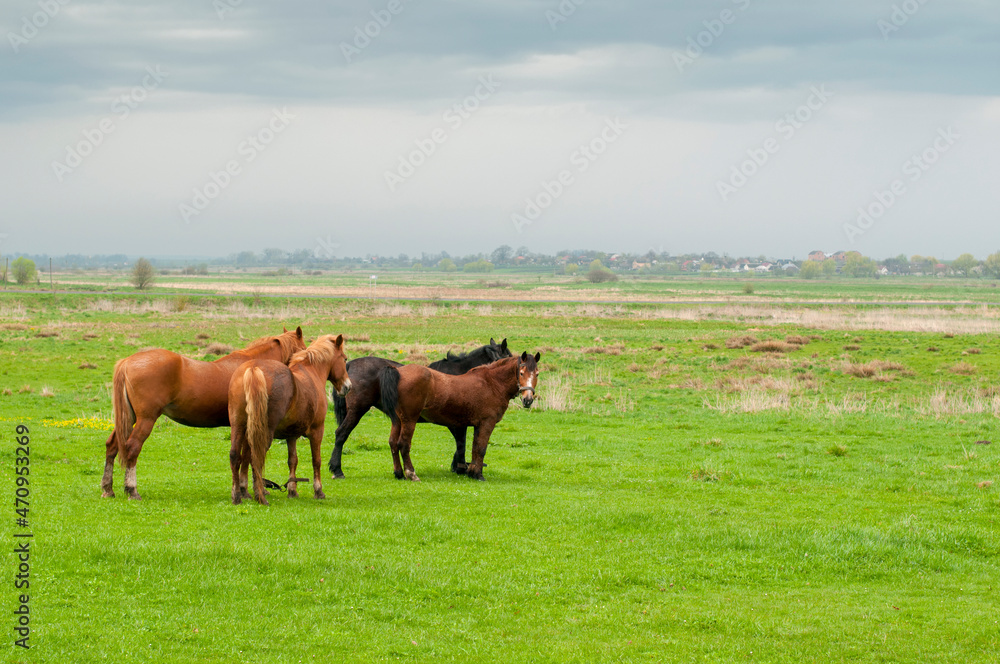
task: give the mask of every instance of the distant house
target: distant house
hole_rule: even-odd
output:
[[[761,264],[754,268],[755,272],[762,273],[770,272],[772,265],[769,261]]]
[[[813,251],[808,255],[807,260],[812,261],[816,261],[821,262],[826,260],[827,256],[824,252],[820,251]]]
[[[887,267],[883,265],[878,271],[878,275],[879,274],[883,276],[887,276],[889,273],[888,267]]]
[[[847,259],[847,252],[843,251],[838,251],[831,256],[836,262],[840,263],[844,263]]]
[[[781,266],[783,270],[784,270],[788,273],[798,272],[801,269],[797,265],[791,262],[789,262]]]
[[[651,267],[651,263],[645,262],[633,261],[631,269],[634,270],[638,270]]]

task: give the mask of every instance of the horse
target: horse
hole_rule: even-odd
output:
[[[472,459],[465,474],[472,479],[483,480],[484,458],[492,431],[505,414],[510,400],[521,394],[524,408],[530,408],[534,400],[540,353],[531,356],[525,351],[521,356],[502,359],[457,376],[448,375],[417,365],[384,368],[380,373],[381,401],[392,422],[389,442],[393,458],[395,478],[419,481],[409,456],[415,426],[420,420],[448,427],[474,427]],[[401,466],[400,453],[404,459]]]
[[[288,464],[290,475],[287,485],[289,497],[298,497],[296,472],[297,462],[296,440],[301,436],[309,438],[312,457],[314,498],[325,499],[321,482],[321,447],[327,410],[326,380],[332,382],[336,393],[342,397],[347,395],[352,386],[346,367],[343,336],[324,335],[315,340],[309,347],[295,354],[287,365],[271,360],[251,360],[240,365],[233,374],[228,387],[228,413],[231,429],[232,503],[236,505],[249,496],[247,492],[247,464],[253,469],[254,498],[260,503],[266,505],[263,470],[267,451],[276,437],[288,442]]]
[[[354,388],[346,399],[334,395],[334,410],[338,424],[335,434],[335,445],[329,461],[329,469],[335,479],[344,479],[344,474],[341,467],[342,452],[345,442],[363,417],[372,407],[387,412],[381,405],[379,377],[381,371],[387,367],[402,367],[401,363],[392,360],[369,356],[355,359],[346,364]],[[498,345],[492,337],[490,343],[467,353],[458,354],[448,353],[446,357],[429,365],[431,369],[451,375],[463,374],[473,368],[512,356],[505,339]],[[462,426],[450,428],[456,443],[456,451],[452,461],[451,471],[463,475],[468,467],[465,461],[467,428]]]
[[[237,367],[245,361],[256,358],[277,360],[286,364],[295,353],[305,348],[301,327],[292,332],[285,329],[281,335],[260,338],[244,348],[211,362],[194,360],[164,349],[141,351],[117,362],[113,371],[112,392],[114,427],[106,442],[106,464],[101,484],[103,497],[114,497],[113,484],[114,459],[119,456],[125,474],[124,489],[129,499],[138,500],[136,469],[137,458],[157,419],[163,415],[185,426],[210,428],[228,426],[228,389],[231,376]]]

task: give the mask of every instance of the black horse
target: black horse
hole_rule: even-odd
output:
[[[334,411],[338,424],[335,435],[335,444],[328,467],[336,479],[344,478],[341,462],[344,444],[361,419],[373,407],[387,414],[382,404],[380,374],[385,367],[399,367],[403,364],[387,359],[370,356],[352,360],[346,364],[352,387],[346,398],[334,395]],[[485,365],[512,355],[508,348],[506,338],[498,345],[492,337],[489,344],[469,352],[456,355],[449,352],[445,358],[430,364],[428,368],[444,373],[454,375],[464,374],[474,367]],[[449,428],[455,439],[456,449],[450,470],[458,474],[464,474],[468,467],[465,458],[467,427]]]

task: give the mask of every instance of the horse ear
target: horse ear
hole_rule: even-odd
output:
[[[540,352],[536,352],[535,356],[534,357],[536,364],[540,359],[541,355]]]
[[[524,351],[520,357],[520,360],[523,362],[527,360],[528,359],[528,355],[526,351]]]
[[[340,348],[343,346],[344,340],[343,335],[339,334],[335,340],[334,343],[336,347]]]
[[[283,326],[283,333],[287,333],[288,332],[287,328]]]
[[[490,341],[490,346],[495,346],[496,344],[495,340],[491,336]]]
[[[297,338],[302,339],[303,335],[303,334],[302,330],[300,325],[296,329]]]
[[[505,338],[504,338],[501,343],[501,349],[506,350],[508,345],[507,343],[507,339]]]

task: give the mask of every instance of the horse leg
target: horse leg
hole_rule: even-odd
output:
[[[251,451],[248,440],[241,448],[240,467],[239,481],[240,485],[240,494],[242,499],[250,499],[249,488],[249,471],[251,463]]]
[[[232,476],[231,500],[233,505],[240,505],[245,495],[245,485],[241,485],[241,469],[244,445],[246,445],[245,434],[239,431],[238,427],[233,426],[231,430],[231,447],[229,456]]]
[[[356,427],[360,421],[361,417],[364,413],[360,413],[349,403],[346,417],[337,427],[335,433],[335,441],[334,448],[329,461],[329,469],[335,479],[342,479],[345,477],[341,467],[342,451],[347,439]]]
[[[415,423],[408,423],[402,426],[399,447],[403,457],[404,467],[404,476],[411,481],[420,481],[414,470],[410,456],[410,452],[413,434],[415,430]]]
[[[490,436],[496,423],[486,423],[474,428],[474,437],[472,455],[472,460],[469,465],[466,473],[468,477],[482,481],[484,480],[482,470],[484,465],[484,459]]]
[[[254,463],[253,459],[251,454],[250,464],[253,474],[253,482],[254,498],[259,504],[267,506],[269,503],[266,497],[266,493],[264,485],[264,463]],[[249,454],[249,445],[248,452]]]
[[[113,429],[106,442],[106,460],[104,474],[101,483],[102,493],[102,497],[116,497],[113,488],[113,474],[114,462],[118,452],[115,436],[115,432]]]
[[[130,500],[140,500],[141,496],[137,493],[137,480],[136,469],[137,459],[144,443],[152,431],[156,418],[143,417],[138,419],[125,445],[125,457],[123,461],[125,468],[124,489]]]
[[[467,427],[459,427],[448,427],[455,440],[456,449],[451,466],[452,473],[460,474],[465,474],[467,470],[468,466],[465,460]]]
[[[314,497],[317,499],[325,499],[326,497],[322,489],[321,479],[322,475],[321,469],[322,465],[322,453],[321,448],[325,427],[322,425],[310,433],[309,438],[313,471],[313,481]]]
[[[295,480],[298,460],[297,455],[297,438],[286,440],[288,451],[288,458],[289,478],[287,488],[287,494],[289,498],[298,498],[297,483]]]
[[[393,459],[394,475],[396,479],[403,479],[404,475],[403,468],[400,459],[400,443],[399,439],[400,435],[401,426],[398,422],[393,424],[390,433],[390,438],[389,443]]]

